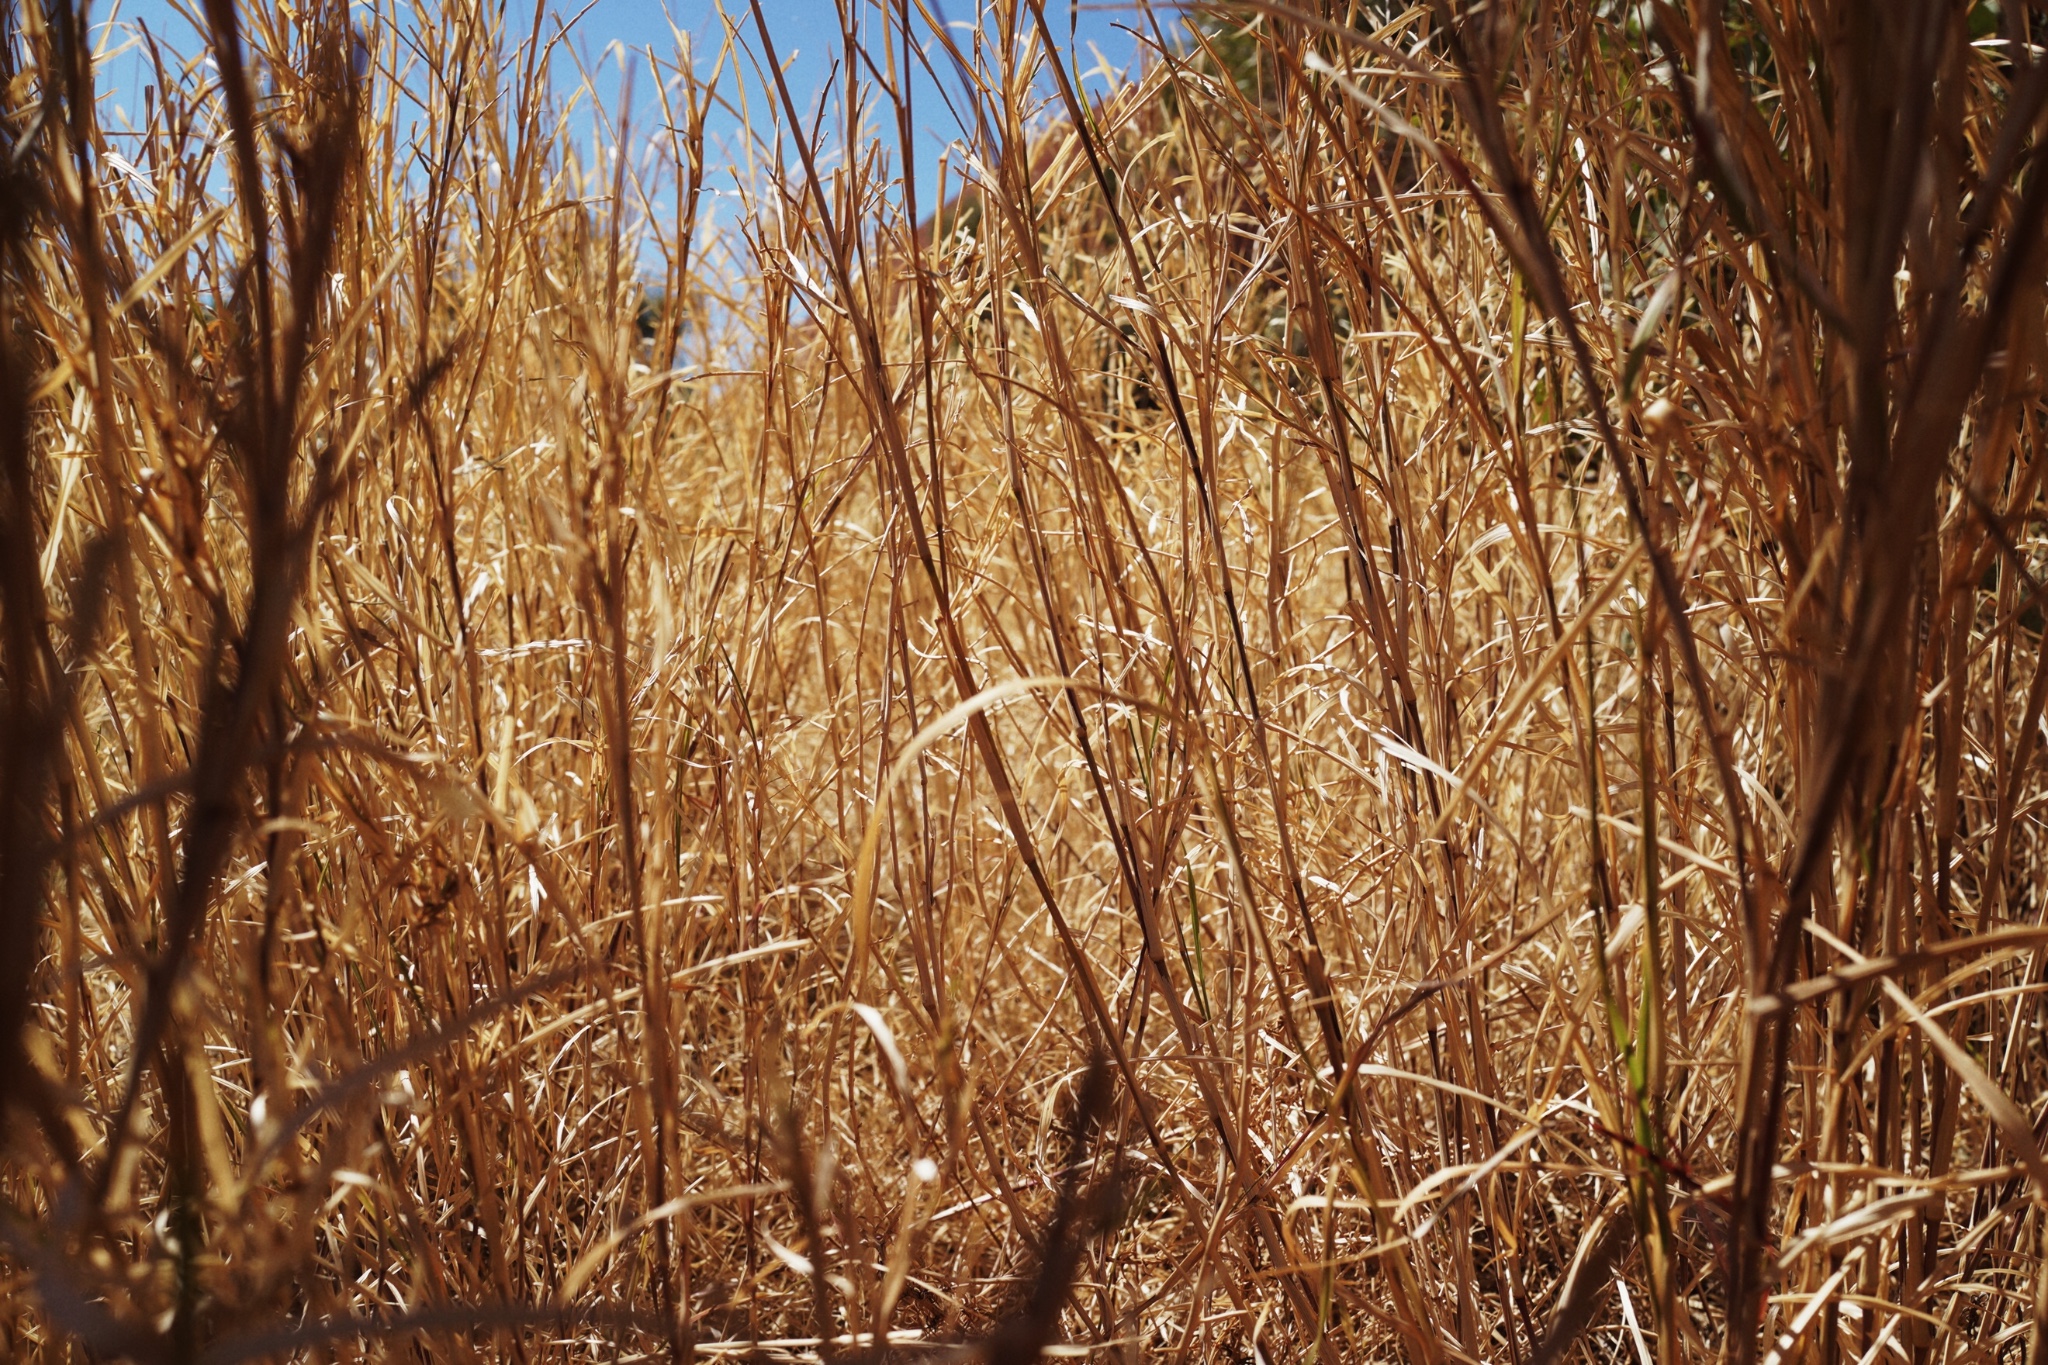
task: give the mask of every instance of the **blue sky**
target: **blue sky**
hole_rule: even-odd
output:
[[[714,0],[626,0],[547,0],[548,24],[570,23],[570,44],[610,95],[615,94],[620,48],[653,49],[662,60],[674,60],[670,23],[690,35],[699,74],[708,74],[725,38]],[[1110,72],[1132,66],[1139,46],[1127,29],[1147,27],[1134,5],[1093,0],[1045,0],[1046,17],[1063,44],[1073,35],[1069,69],[1083,72],[1083,88],[1095,96],[1110,88]],[[834,0],[763,0],[763,9],[794,100],[808,113],[826,86],[841,44]],[[931,79],[920,75],[911,89],[916,129],[920,212],[929,213],[940,148],[959,131]],[[202,48],[196,31],[168,0],[95,0],[90,17],[96,29],[115,18],[124,26],[140,22],[176,53],[192,56]],[[103,65],[99,80],[108,111],[138,111],[149,71],[132,52]],[[757,122],[766,109],[757,66],[759,44],[744,0],[725,0],[751,56],[746,62],[747,96]],[[714,165],[741,154],[737,121],[727,112],[715,111],[709,125]],[[959,31],[975,17],[972,0],[925,1]],[[655,108],[643,58],[635,78],[636,121],[645,128]],[[522,34],[531,20],[532,1],[508,0],[508,22]],[[930,58],[957,97],[958,85],[934,46]],[[573,63],[559,62],[558,77],[573,76]],[[866,0],[868,23],[879,23],[871,0]],[[735,88],[729,76],[720,86],[731,99]],[[893,152],[896,142],[892,125],[884,137]],[[102,38],[102,51],[119,44],[118,35],[111,43]]]

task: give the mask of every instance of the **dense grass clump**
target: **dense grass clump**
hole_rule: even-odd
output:
[[[600,101],[546,8],[205,0],[203,52],[146,45],[154,93],[116,127],[75,0],[13,0],[0,64],[0,1356],[52,1360],[1150,1359],[1200,1361],[2048,1363],[2048,1117],[2043,436],[2048,25],[2021,2],[1265,5],[1139,18],[1150,55],[1109,98],[1083,96],[1057,20],[1026,6],[850,8],[827,97],[788,89],[758,9],[639,54],[634,98]],[[968,134],[934,184],[906,175],[912,64],[929,66]]]

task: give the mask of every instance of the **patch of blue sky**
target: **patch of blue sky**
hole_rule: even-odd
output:
[[[626,122],[643,154],[644,210],[655,216],[674,208],[673,189],[654,169],[659,146],[646,136],[665,123],[658,83],[675,86],[677,64],[686,56],[700,81],[717,77],[706,121],[706,193],[714,199],[745,196],[780,152],[786,168],[798,169],[793,130],[767,69],[770,43],[803,124],[819,131],[820,171],[837,165],[851,139],[877,148],[887,160],[878,184],[900,204],[903,151],[893,109],[871,100],[856,111],[861,127],[846,128],[846,45],[836,0],[760,0],[769,43],[763,44],[746,0],[546,0],[537,8],[510,0],[500,8],[508,60],[536,25],[554,43],[549,70],[565,136],[593,170],[609,161],[625,102]],[[941,158],[956,189],[963,166],[959,145],[974,121],[962,76],[932,31],[941,24],[970,62],[987,62],[996,27],[990,13],[936,0],[913,0],[910,65],[911,161],[921,218],[935,204]],[[92,7],[104,125],[111,133],[137,123],[157,73],[141,40],[145,29],[171,57],[169,70],[206,57],[194,0],[115,0]],[[1084,96],[1099,99],[1134,70],[1155,22],[1132,4],[1046,0],[1045,17]],[[905,59],[900,32],[872,0],[853,0],[857,34],[879,66],[883,41],[900,68]],[[403,77],[409,83],[428,79],[411,36],[436,19],[433,5],[378,7],[400,30],[399,52],[414,56]],[[401,147],[419,132],[417,101],[399,110]],[[1051,105],[1052,83],[1042,79],[1035,93],[1043,108]],[[1175,20],[1162,10],[1157,25],[1170,34]]]

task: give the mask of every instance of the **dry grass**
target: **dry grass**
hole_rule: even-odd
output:
[[[1036,11],[994,0],[976,44],[915,8],[863,11],[821,122],[771,80],[757,12],[640,72],[659,121],[595,114],[560,50],[516,44],[476,0],[411,10],[207,3],[212,64],[163,59],[137,137],[103,128],[73,4],[9,7],[0,218],[0,1106],[0,1354],[49,1360],[895,1358],[1264,1360],[2048,1362],[2042,579],[2043,124],[2048,82],[2025,5],[1488,4],[1387,13],[1238,8],[1085,111]],[[969,189],[899,183],[907,25],[976,133]],[[708,227],[707,82],[719,58],[755,129],[751,196]]]

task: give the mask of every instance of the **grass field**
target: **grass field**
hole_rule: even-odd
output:
[[[828,95],[781,86],[758,10],[641,56],[630,118],[565,57],[489,5],[204,0],[205,52],[163,53],[132,133],[111,127],[75,0],[22,2],[0,52],[0,1357],[25,1360],[1116,1360],[2048,1365],[2048,1109],[2043,450],[2048,27],[2028,4],[1580,0],[1157,12],[1148,61],[1097,99],[1033,0],[989,0],[975,32],[915,6],[850,11]],[[904,183],[907,71],[925,61],[969,132],[937,183]],[[704,133],[743,116],[747,165]]]

